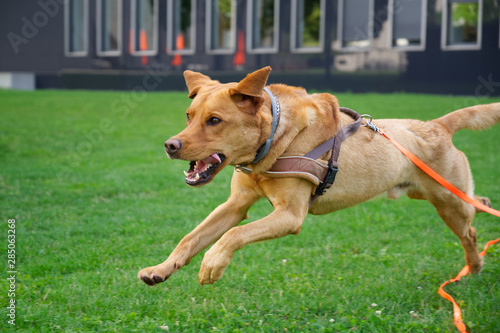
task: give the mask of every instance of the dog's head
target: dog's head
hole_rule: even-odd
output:
[[[186,113],[187,127],[179,134],[166,141],[165,145],[167,153],[170,158],[190,161],[189,171],[185,172],[187,184],[191,186],[201,186],[209,183],[228,163],[232,165],[250,163],[255,157],[256,151],[266,138],[270,131],[264,129],[269,122],[270,110],[264,103],[265,99],[263,93],[271,67],[266,67],[247,75],[241,82],[223,84],[197,72],[185,71],[184,75],[189,93],[189,97],[193,100]]]

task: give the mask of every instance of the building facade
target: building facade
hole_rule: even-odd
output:
[[[184,69],[202,71],[222,80],[240,80],[246,72],[269,65],[274,69],[270,80],[319,89],[386,92],[393,91],[456,93],[475,95],[500,95],[500,43],[499,0],[161,0],[19,0],[0,2],[0,72],[31,72],[36,74],[36,88],[130,89],[148,72],[162,78],[158,89],[182,89],[181,76]]]

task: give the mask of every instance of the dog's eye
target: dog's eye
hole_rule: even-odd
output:
[[[189,122],[190,118],[189,113],[186,113],[186,121]]]
[[[207,123],[210,125],[217,125],[223,121],[219,118],[215,117],[211,117],[208,121]]]

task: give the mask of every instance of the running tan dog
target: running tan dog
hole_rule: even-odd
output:
[[[353,122],[352,118],[340,111],[337,99],[329,94],[308,94],[304,89],[277,84],[269,86],[272,96],[264,91],[271,68],[267,67],[250,74],[238,83],[221,84],[202,74],[190,71],[184,73],[190,97],[193,101],[187,111],[187,128],[165,143],[169,158],[190,161],[190,168],[186,175],[186,184],[199,187],[208,183],[227,165],[237,166],[246,172],[234,172],[231,184],[231,194],[228,200],[217,208],[198,226],[181,241],[165,262],[141,270],[137,276],[149,286],[163,282],[205,248],[216,242],[205,254],[199,274],[199,284],[213,283],[221,278],[235,252],[248,244],[299,233],[306,214],[325,214],[358,204],[385,192],[394,200],[405,192],[410,198],[427,200],[436,207],[438,214],[458,237],[465,251],[465,258],[472,272],[478,273],[482,267],[482,260],[477,251],[476,230],[470,225],[477,210],[456,197],[418,169],[387,140],[367,127],[362,127],[343,142],[338,163],[340,167],[334,185],[309,206],[317,184],[302,177],[269,178],[267,171],[272,168],[278,157],[304,155],[333,136],[344,126]],[[398,119],[376,120],[377,125],[420,158],[449,181],[468,195],[489,204],[489,199],[474,196],[472,178],[467,158],[452,145],[452,135],[457,131],[465,128],[476,130],[488,128],[500,121],[500,103],[465,108],[428,122]],[[248,209],[262,197],[268,198],[275,210],[265,218],[237,227],[247,216]],[[281,118],[278,125],[272,114],[273,95],[281,105]],[[256,155],[261,155],[266,142],[272,134],[272,127],[277,125],[268,153],[256,163]],[[325,155],[320,159],[325,160],[330,157]]]

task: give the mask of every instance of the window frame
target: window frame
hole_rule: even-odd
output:
[[[247,24],[246,28],[247,30],[247,42],[246,49],[249,54],[263,54],[278,53],[279,49],[279,26],[280,0],[274,0],[274,25],[273,32],[274,36],[273,47],[263,47],[257,48],[253,47],[253,26],[254,10],[253,1],[247,1],[247,18],[246,16]]]
[[[197,24],[196,20],[197,8],[197,0],[191,0],[191,20],[192,26],[190,36],[191,34],[192,46],[190,49],[176,50],[172,49],[175,42],[174,33],[173,21],[174,9],[174,0],[168,0],[167,5],[167,42],[167,48],[166,53],[176,55],[176,54],[183,55],[192,55],[196,53],[196,30]]]
[[[464,1],[443,0],[441,30],[441,49],[444,51],[466,51],[481,50],[482,46],[482,36],[483,14],[483,0],[471,0],[466,2],[477,2],[478,4],[478,17],[477,36],[477,40],[476,44],[456,44],[448,45],[448,4],[451,2],[465,2]]]
[[[234,54],[236,50],[236,35],[237,5],[237,0],[231,0],[231,14],[232,18],[231,23],[231,29],[230,27],[231,35],[230,41],[231,43],[230,48],[224,49],[211,49],[212,41],[212,7],[211,5],[213,0],[206,0],[206,34],[205,38],[206,44],[206,53],[214,55],[221,54]]]
[[[320,0],[321,15],[320,20],[320,28],[319,39],[320,45],[317,47],[299,47],[296,45],[297,43],[298,32],[297,11],[298,0],[292,0],[291,5],[291,30],[290,37],[291,35],[290,46],[291,53],[320,53],[324,52],[325,40],[325,18],[326,0]]]
[[[89,0],[81,0],[84,1],[84,17],[83,19],[84,25],[83,31],[84,35],[84,51],[70,51],[70,41],[71,37],[70,30],[70,0],[67,3],[64,7],[64,43],[65,41],[64,49],[64,53],[66,57],[87,57],[89,52]]]
[[[96,54],[103,57],[112,56],[120,56],[122,53],[122,48],[123,34],[122,30],[123,24],[123,0],[118,0],[118,15],[117,17],[118,23],[117,50],[107,51],[102,51],[102,14],[103,16],[102,7],[102,2],[105,0],[97,0],[96,5]]]
[[[374,22],[374,0],[369,0],[368,17],[369,21],[367,22],[368,28],[369,26],[368,37],[369,45],[365,47],[343,46],[343,39],[344,7],[344,1],[348,0],[338,0],[338,8],[337,31],[337,38],[336,45],[335,49],[339,51],[346,52],[363,52],[371,49],[373,44]]]
[[[130,54],[134,56],[154,56],[158,54],[158,42],[159,30],[158,26],[159,18],[159,0],[154,0],[154,4],[153,27],[153,48],[149,50],[136,50],[135,40],[137,24],[136,19],[136,11],[137,1],[141,0],[130,0],[131,10],[131,20],[130,24],[132,33],[132,37],[130,41]]]
[[[394,28],[394,5],[396,0],[389,0],[388,8],[389,10],[389,34],[388,47],[393,50],[412,51],[425,51],[426,47],[427,20],[428,0],[422,0],[421,15],[420,44],[416,45],[399,46],[393,44]]]

